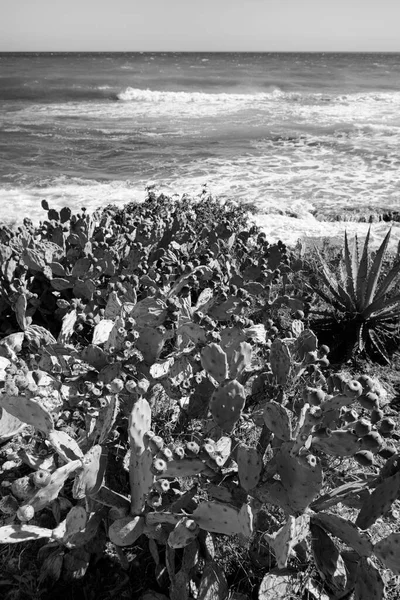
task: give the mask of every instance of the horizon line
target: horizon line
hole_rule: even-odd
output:
[[[116,54],[130,53],[145,54],[177,54],[191,54],[195,53],[208,54],[230,54],[234,53],[243,54],[249,53],[260,54],[347,54],[400,54],[400,50],[0,50],[0,54],[58,54],[99,53]]]

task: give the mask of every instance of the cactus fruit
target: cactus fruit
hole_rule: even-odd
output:
[[[307,387],[303,395],[304,401],[313,406],[320,406],[323,402],[325,400],[326,394],[321,388],[315,388]]]
[[[352,426],[355,432],[358,437],[363,437],[371,432],[372,426],[371,422],[369,420],[365,419],[359,419],[359,420],[355,422]]]
[[[278,385],[285,385],[289,375],[291,367],[291,356],[287,346],[280,338],[276,338],[271,345],[270,354],[270,361],[271,369]]]
[[[363,529],[369,528],[376,520],[387,512],[398,495],[400,487],[400,471],[394,475],[385,479],[375,488],[371,495],[367,498],[363,504],[355,522],[357,526]]]
[[[176,549],[179,548],[183,548],[189,544],[197,537],[199,531],[199,527],[195,520],[186,517],[182,517],[176,524],[174,530],[169,534],[168,541],[168,545],[172,548]]]
[[[49,483],[45,487],[38,489],[34,495],[30,497],[29,501],[26,503],[33,506],[34,510],[38,511],[57,498],[59,493],[68,477],[75,471],[82,466],[81,460],[76,460],[67,463],[53,472]]]
[[[373,550],[378,559],[382,561],[384,565],[392,571],[394,575],[400,575],[400,533],[392,533],[375,544]]]
[[[24,476],[17,479],[11,484],[11,491],[13,495],[17,498],[21,500],[25,500],[30,498],[36,492],[36,488],[34,487],[32,482],[29,476]]]
[[[228,375],[228,365],[227,356],[219,344],[212,343],[203,348],[201,352],[201,364],[208,374],[219,383],[221,383],[227,379]]]
[[[375,383],[372,378],[367,375],[360,375],[357,380],[360,382],[363,388],[363,393],[365,393],[372,392],[375,388]]]
[[[379,422],[384,416],[384,414],[382,410],[378,408],[379,409],[373,409],[371,412],[370,419],[372,424],[375,424]]]
[[[362,466],[372,466],[374,463],[374,456],[371,451],[364,450],[360,450],[362,451],[359,451],[354,454],[354,458],[359,465]]]
[[[345,384],[344,389],[344,393],[347,397],[356,399],[357,398],[362,395],[363,391],[363,387],[362,387],[361,383],[355,380],[350,380]]]
[[[312,515],[311,522],[315,523],[336,537],[342,540],[347,545],[351,546],[361,557],[370,557],[373,551],[373,546],[368,536],[362,533],[356,525],[348,520],[335,515],[321,512]]]
[[[35,513],[34,508],[30,505],[26,505],[19,507],[16,514],[17,518],[22,522],[27,522],[33,519]]]
[[[113,522],[109,528],[108,533],[111,542],[118,546],[128,546],[133,545],[136,540],[144,533],[145,525],[145,520],[143,516],[138,516],[134,517],[128,516]]]
[[[261,457],[255,448],[254,448],[240,444],[237,450],[236,461],[238,465],[238,474],[240,483],[243,489],[244,489],[248,492],[257,485],[260,479],[262,468],[262,461]]]
[[[167,493],[170,489],[170,483],[168,479],[159,479],[155,481],[153,485],[153,489],[161,494],[163,493]]]
[[[266,425],[275,435],[277,437],[282,440],[287,441],[291,440],[292,436],[292,432],[290,414],[288,410],[280,404],[274,401],[271,401],[266,403],[263,415],[264,421]]]
[[[154,455],[156,454],[163,449],[164,445],[164,442],[161,436],[159,436],[153,435],[152,437],[148,439],[148,446],[151,451]],[[148,431],[146,435],[148,435]]]
[[[363,408],[370,411],[377,410],[380,408],[379,401],[379,397],[376,393],[372,392],[367,392],[369,393],[363,394],[357,398],[357,400]]]
[[[393,432],[396,427],[396,423],[393,418],[387,417],[383,419],[382,420],[379,427],[379,433],[384,436],[388,436]]]
[[[195,441],[191,441],[186,443],[186,452],[189,457],[192,456],[196,456],[199,454],[200,450],[200,446]]]
[[[240,417],[245,404],[246,398],[244,387],[236,380],[229,380],[220,385],[214,392],[211,398],[210,405],[210,410],[216,424],[229,434]]]
[[[152,464],[150,468],[153,475],[159,476],[164,475],[167,470],[168,466],[168,465],[167,461],[163,458],[159,457],[154,457]]]
[[[39,470],[33,473],[32,476],[32,482],[35,487],[38,488],[46,487],[50,482],[51,478],[51,473],[48,471],[43,469],[39,469]]]
[[[379,452],[384,445],[384,441],[380,434],[376,431],[372,431],[365,435],[361,439],[361,448],[364,450],[368,450],[375,454],[375,453]]]

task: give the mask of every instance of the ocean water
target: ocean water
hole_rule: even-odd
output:
[[[392,240],[398,244],[400,237],[400,193],[400,54],[190,53],[96,53],[34,54],[0,54],[0,220],[20,222],[25,215],[37,222],[45,217],[40,202],[45,198],[53,208],[94,209],[111,203],[122,205],[132,200],[143,200],[148,183],[167,194],[199,196],[205,185],[214,196],[255,205],[254,219],[266,230],[270,238],[293,243],[299,238],[339,237],[344,231],[365,233],[371,220],[373,240],[380,241],[394,215]]]

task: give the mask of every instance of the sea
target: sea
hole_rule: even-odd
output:
[[[160,193],[178,198],[185,194],[200,202],[205,192],[221,199],[251,206],[252,219],[264,229],[272,242],[280,239],[293,246],[299,239],[311,243],[319,239],[342,240],[345,229],[350,234],[364,235],[371,223],[372,242],[377,244],[392,224],[392,243],[398,245],[400,238],[400,54],[388,53],[94,53],[0,53],[0,221],[20,223],[25,216],[37,223],[47,217],[40,204],[44,198],[53,209],[68,206],[76,212],[83,207],[90,211],[111,204],[122,206],[132,201],[144,201],[148,185]]]

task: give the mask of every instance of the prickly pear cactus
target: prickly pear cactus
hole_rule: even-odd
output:
[[[390,535],[376,543],[373,549],[374,553],[384,564],[388,568],[396,575],[400,575],[400,533],[391,533]]]
[[[219,383],[221,383],[227,379],[228,375],[228,365],[227,356],[219,344],[212,343],[203,348],[201,352],[201,364],[208,374]]]
[[[264,536],[274,551],[277,562],[277,566],[281,569],[286,568],[288,560],[292,552],[293,548],[307,536],[309,532],[309,525],[310,517],[308,514],[304,514],[296,518],[292,516],[289,516],[284,526],[273,534],[267,534]]]
[[[277,385],[285,385],[289,376],[292,362],[290,352],[287,346],[280,338],[276,338],[273,342],[270,351],[270,361],[272,372],[276,379]]]
[[[376,520],[387,512],[396,498],[398,497],[400,486],[400,471],[391,477],[387,478],[375,488],[371,495],[366,500],[363,504],[356,520],[356,525],[362,529],[368,529]]]
[[[210,403],[210,410],[214,420],[218,426],[222,428],[226,432],[230,433],[240,417],[245,404],[246,398],[244,387],[236,380],[228,380],[219,386],[212,395]]]
[[[247,492],[256,487],[260,479],[262,468],[262,460],[260,455],[255,448],[250,447],[243,444],[240,444],[237,450],[236,460],[238,465],[238,473],[240,484]]]
[[[263,415],[264,421],[269,430],[281,440],[286,441],[290,441],[292,438],[291,415],[289,411],[282,405],[274,401],[268,401],[265,406]]]
[[[210,532],[219,533],[230,535],[242,534],[246,531],[252,531],[252,513],[245,510],[241,513],[238,509],[216,502],[202,502],[193,513],[192,517],[196,522],[200,528]]]
[[[129,468],[129,474],[131,493],[131,514],[134,515],[143,511],[145,506],[145,497],[153,485],[154,477],[151,468],[153,461],[153,456],[150,450],[147,446],[145,435],[151,428],[151,410],[149,404],[146,399],[142,397],[137,400],[132,409],[129,420],[129,433],[131,453]]]
[[[173,531],[169,535],[168,540],[168,544],[170,547],[175,549],[184,547],[191,543],[197,536],[199,532],[199,526],[194,520],[187,517],[182,517],[177,523]]]
[[[322,486],[323,478],[322,467],[312,455],[296,456],[291,455],[292,441],[282,445],[276,456],[276,464],[277,472],[280,476],[281,484],[287,496],[287,500],[291,509],[292,514],[302,514],[319,492]]]

